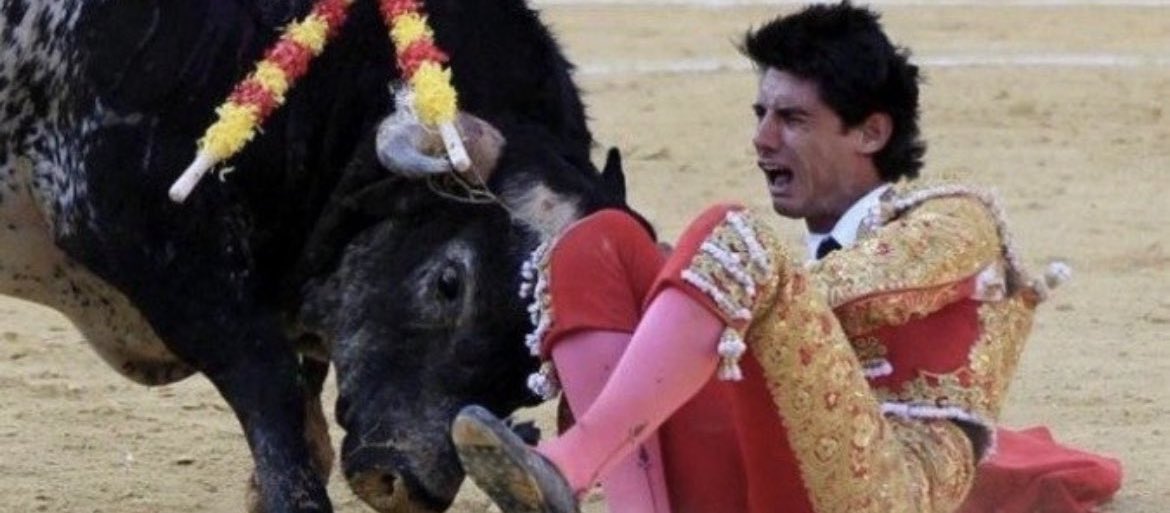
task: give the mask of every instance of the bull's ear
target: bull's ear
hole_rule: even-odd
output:
[[[378,164],[374,151],[374,139],[372,129],[365,139],[356,146],[352,159],[345,168],[327,203],[317,219],[306,241],[298,271],[301,279],[317,275],[332,267],[342,250],[357,233],[386,216],[376,214],[388,208],[378,202],[388,201],[400,179],[389,175]]]
[[[396,176],[389,176],[370,184],[346,197],[343,201],[345,209],[376,219],[407,216],[436,202],[436,197],[426,189],[425,184],[413,182]]]
[[[376,220],[406,215],[435,201],[435,195],[431,194],[424,180],[410,180],[388,171],[381,165],[376,155],[373,129],[357,147],[351,160],[343,171],[341,179],[335,189],[330,203],[335,215],[364,217]]]
[[[624,173],[622,166],[620,150],[616,147],[610,147],[607,153],[605,164],[601,175],[603,187],[608,194],[622,203],[626,203],[626,187]]]

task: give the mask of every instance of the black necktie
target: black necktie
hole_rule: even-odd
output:
[[[823,239],[816,249],[816,259],[819,260],[831,253],[841,248],[841,245],[832,237],[830,236]]]

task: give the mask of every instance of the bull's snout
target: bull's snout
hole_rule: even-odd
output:
[[[449,508],[463,479],[463,473],[457,460],[437,466],[432,463],[408,462],[406,458],[388,442],[375,443],[354,441],[354,437],[347,437],[344,443],[342,465],[344,474],[351,488],[356,495],[377,511],[385,513],[439,513]],[[428,468],[415,470],[420,465]]]
[[[412,513],[431,513],[444,511],[447,506],[429,507],[414,498],[398,474],[392,471],[378,470],[371,469],[347,476],[348,481],[354,493],[366,503],[379,512]]]

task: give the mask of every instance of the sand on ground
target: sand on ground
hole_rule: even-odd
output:
[[[1123,489],[1106,511],[1121,513],[1164,513],[1170,506],[1170,356],[1170,226],[1163,217],[1170,186],[1170,6],[1004,5],[1012,2],[986,2],[982,5],[882,7],[887,25],[897,42],[912,47],[925,70],[923,125],[930,146],[926,175],[974,181],[995,187],[1006,206],[1017,242],[1030,265],[1063,258],[1075,268],[1075,278],[1042,308],[1011,394],[1004,421],[1009,426],[1049,425],[1061,441],[1121,458],[1127,472]],[[148,389],[129,383],[105,366],[63,316],[34,305],[0,296],[0,512],[220,512],[241,510],[250,460],[236,420],[206,380],[198,376],[176,385]],[[575,62],[599,147],[617,145],[624,151],[632,201],[671,239],[706,203],[735,198],[764,213],[769,210],[749,144],[755,76],[737,55],[732,43],[748,28],[792,7],[737,6],[716,8],[679,5],[579,5],[547,5],[542,11]],[[335,474],[330,489],[338,512],[367,511]],[[466,486],[452,510],[461,513],[495,511],[472,486]],[[776,219],[776,227],[795,241],[801,227]],[[547,407],[525,413],[547,423]],[[604,511],[596,502],[587,511]]]

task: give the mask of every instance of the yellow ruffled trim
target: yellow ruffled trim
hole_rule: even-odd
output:
[[[394,18],[390,32],[391,37],[397,49],[401,51],[408,47],[413,43],[419,40],[429,38],[433,38],[433,33],[428,25],[425,17],[416,12],[408,12],[400,15]]]
[[[455,118],[457,109],[457,94],[451,83],[451,71],[433,62],[423,62],[411,78],[411,84],[415,93],[415,110],[421,121],[429,126],[438,126],[439,124],[453,122]]]
[[[290,24],[286,30],[291,39],[307,48],[315,55],[320,54],[325,46],[328,34],[328,25],[324,19],[314,13],[309,15],[302,21]]]
[[[213,157],[215,161],[221,161],[230,157],[240,150],[254,136],[258,115],[256,108],[252,106],[246,106],[228,102],[216,109],[218,119],[207,131],[204,136],[199,142],[202,151]]]
[[[252,77],[257,82],[262,85],[265,89],[272,93],[278,103],[283,103],[284,97],[290,86],[288,78],[283,69],[271,62],[267,61],[261,61],[257,65]]]

